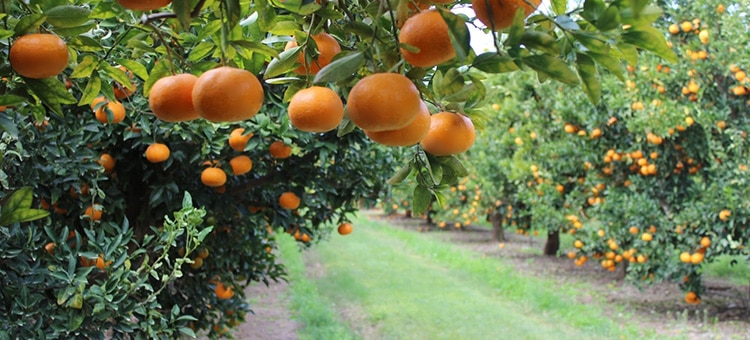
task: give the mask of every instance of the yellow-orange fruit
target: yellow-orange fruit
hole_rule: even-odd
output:
[[[244,128],[237,128],[232,130],[228,139],[228,143],[233,150],[238,151],[244,151],[245,148],[249,140],[253,137],[253,133],[244,134]]]
[[[64,41],[55,35],[51,34],[27,34],[16,39],[10,47],[9,56],[11,67],[20,75],[28,78],[39,79],[54,77],[61,73],[67,66],[69,56],[67,46]]]
[[[282,141],[274,141],[269,148],[269,152],[273,158],[280,159],[285,159],[291,156],[292,150],[291,146],[287,145]]]
[[[279,203],[282,208],[292,210],[298,208],[300,204],[300,199],[295,193],[291,192],[285,192],[280,195],[279,199]]]
[[[170,154],[170,150],[166,144],[160,143],[153,143],[148,146],[145,152],[145,155],[148,161],[152,163],[159,163],[165,161],[169,158]]]
[[[541,0],[528,0],[533,6],[524,0],[471,0],[472,6],[477,18],[489,28],[497,31],[511,26],[514,17],[519,8],[523,9],[526,18],[533,12],[534,12],[541,2]]]
[[[227,122],[247,120],[253,117],[261,108],[264,98],[264,90],[257,77],[248,71],[241,69],[224,66],[204,72],[195,83],[192,93],[193,105],[200,116],[212,122]]]
[[[399,42],[405,44],[418,48],[419,52],[412,52],[403,48],[400,49],[406,61],[415,66],[422,67],[432,67],[445,62],[455,57],[456,52],[450,39],[448,31],[448,26],[438,11],[434,10],[422,12],[413,16],[406,20],[399,33]]]
[[[300,51],[298,55],[297,60],[300,65],[294,72],[301,75],[312,74],[317,74],[319,70],[329,64],[335,55],[341,52],[341,48],[337,40],[327,33],[326,32],[315,34],[310,36],[317,46],[318,56],[317,54],[317,59],[311,60],[310,64],[306,64],[304,51]],[[287,43],[284,50],[287,50],[298,46],[297,42],[293,40]]]
[[[420,111],[414,121],[405,127],[400,129],[394,130],[373,132],[369,131],[365,131],[369,138],[378,143],[390,146],[410,146],[419,143],[427,134],[430,127],[431,115],[425,103],[421,101],[420,106]]]
[[[292,98],[288,107],[288,112],[289,118],[293,126],[300,130],[315,133],[331,131],[337,127],[343,119],[344,113],[344,108],[342,100],[336,92],[326,87],[315,86],[298,91]]]
[[[205,185],[211,187],[219,187],[225,184],[227,179],[226,173],[222,169],[209,167],[203,170],[201,174],[201,182]]]
[[[448,112],[441,112],[432,116],[429,130],[421,142],[423,149],[429,153],[438,156],[443,156],[461,153],[467,151],[473,144],[475,140],[475,129],[471,120],[467,117],[461,114]]]
[[[229,163],[232,168],[234,175],[238,176],[247,173],[251,170],[253,165],[252,161],[248,156],[244,155],[240,155],[231,159]]]
[[[365,131],[375,132],[400,129],[410,124],[416,117],[420,110],[421,100],[417,89],[410,79],[400,74],[392,73],[377,73],[365,77],[358,81],[349,93],[346,111],[351,121]]]
[[[105,124],[108,123],[116,124],[122,122],[126,115],[125,107],[122,103],[115,101],[109,101],[104,97],[97,97],[92,101],[91,106],[92,109],[95,109],[95,116],[98,121]],[[108,118],[106,110],[109,110],[112,114],[112,121],[110,122]],[[106,101],[106,104],[102,105],[96,108],[98,104]]]
[[[150,91],[149,96],[149,106],[156,117],[164,121],[171,122],[179,122],[192,120],[200,117],[193,104],[193,90],[198,78],[194,75],[190,74],[179,74],[161,78],[155,82]]]

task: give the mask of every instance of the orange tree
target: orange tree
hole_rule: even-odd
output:
[[[657,24],[678,59],[669,61],[647,55],[638,62],[630,60],[626,70],[616,73],[624,82],[608,79],[602,82],[602,100],[595,105],[557,85],[532,87],[519,77],[493,79],[501,89],[496,101],[500,114],[495,126],[509,132],[480,141],[474,151],[494,155],[496,159],[478,164],[485,193],[495,188],[494,197],[509,197],[500,188],[510,188],[510,201],[526,208],[519,213],[533,220],[526,228],[549,230],[551,238],[545,253],[556,254],[554,245],[558,232],[572,233],[575,238],[574,249],[567,254],[580,265],[593,258],[606,270],[614,271],[620,268],[634,283],[670,281],[678,283],[687,291],[686,303],[697,303],[704,292],[700,280],[702,264],[724,254],[747,256],[746,210],[747,126],[745,115],[749,104],[744,69],[748,59],[734,48],[746,44],[747,21],[743,6],[712,1],[684,2],[670,2]],[[494,213],[508,214],[495,208]]]
[[[476,133],[472,118],[481,117],[486,91],[482,75],[532,68],[540,79],[555,79],[569,85],[581,84],[591,100],[599,98],[596,68],[611,69],[622,59],[634,59],[638,47],[669,57],[662,35],[651,27],[657,9],[645,1],[589,2],[582,8],[570,9],[560,0],[532,15],[539,2],[512,2],[519,11],[502,11],[501,1],[417,1],[272,1],[206,0],[31,1],[21,2],[1,1],[3,58],[0,97],[2,215],[0,221],[2,335],[20,337],[97,337],[132,333],[148,337],[172,337],[207,329],[215,337],[238,323],[249,309],[242,289],[251,282],[279,279],[284,269],[274,260],[274,232],[290,232],[303,245],[325,237],[364,201],[377,199],[395,162],[409,163],[390,179],[393,184],[410,178],[414,210],[422,212],[432,199],[444,204],[443,190],[467,174],[457,156],[471,147]],[[494,33],[496,51],[477,54],[470,48],[468,29],[472,17],[454,14],[447,9],[467,6],[475,9],[478,23]],[[414,146],[409,151],[374,146],[372,141],[389,146]]]

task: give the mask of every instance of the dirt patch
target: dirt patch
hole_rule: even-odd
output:
[[[702,303],[696,307],[683,302],[684,294],[675,283],[663,283],[639,288],[623,280],[624,272],[605,272],[592,261],[579,268],[569,259],[542,255],[545,238],[506,234],[507,241],[502,244],[492,240],[490,229],[477,227],[461,230],[433,228],[425,225],[422,220],[395,215],[388,216],[368,214],[372,218],[379,218],[406,229],[425,233],[473,251],[484,257],[497,257],[527,275],[543,278],[555,277],[560,283],[585,287],[586,292],[577,297],[577,302],[585,304],[596,299],[608,302],[605,311],[613,320],[636,322],[644,329],[655,330],[659,335],[672,336],[681,336],[693,339],[735,338],[750,339],[750,286],[740,286],[718,280],[705,280],[707,290],[702,297]]]
[[[236,339],[271,340],[291,340],[298,339],[297,331],[300,326],[292,317],[292,313],[289,304],[288,283],[282,281],[277,282],[271,282],[268,287],[264,283],[259,283],[251,286],[246,289],[245,293],[250,303],[254,314],[248,313],[245,318],[245,322],[240,325],[233,334]]]

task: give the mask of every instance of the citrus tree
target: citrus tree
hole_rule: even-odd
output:
[[[532,69],[541,80],[554,79],[568,85],[580,85],[591,101],[599,100],[599,72],[617,72],[620,60],[635,61],[638,47],[670,58],[663,36],[650,25],[660,12],[646,1],[588,1],[580,9],[559,0],[540,10],[538,1],[325,1],[155,0],[79,1],[67,0],[14,2],[0,1],[3,19],[0,99],[2,212],[0,217],[2,315],[0,335],[24,338],[125,336],[172,337],[207,329],[211,336],[223,335],[250,310],[242,290],[249,282],[276,280],[284,274],[274,257],[275,233],[288,232],[304,245],[328,236],[338,224],[341,235],[353,232],[347,218],[362,203],[378,199],[395,164],[408,164],[390,179],[393,184],[409,178],[415,211],[422,211],[432,202],[445,203],[442,192],[468,173],[457,156],[471,147],[476,135],[474,120],[481,121],[486,99],[485,74]],[[477,54],[470,46],[469,25],[478,25],[493,34],[496,50]],[[454,14],[449,8],[473,8],[472,16]]]
[[[687,303],[698,303],[704,291],[701,281],[702,265],[722,255],[747,255],[746,209],[747,129],[744,114],[749,106],[745,70],[748,59],[734,47],[746,44],[748,23],[743,4],[712,1],[684,2],[665,2],[665,10],[657,24],[677,58],[673,61],[646,55],[617,74],[621,81],[609,77],[602,82],[602,101],[589,103],[582,94],[568,91],[556,84],[533,87],[520,77],[500,77],[493,79],[499,89],[495,109],[500,112],[494,127],[507,133],[481,138],[473,151],[495,156],[491,162],[477,163],[484,193],[511,204],[485,202],[484,208],[506,219],[505,225],[513,227],[510,218],[516,213],[531,220],[523,230],[547,230],[551,236],[544,253],[556,254],[559,232],[571,233],[575,238],[574,247],[567,255],[581,265],[594,258],[604,270],[615,271],[620,269],[633,283],[669,281],[677,283],[685,290]]]

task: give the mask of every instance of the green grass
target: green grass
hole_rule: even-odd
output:
[[[729,280],[731,283],[741,285],[747,285],[750,281],[750,263],[747,262],[743,256],[730,256],[724,255],[716,258],[716,260],[704,266],[704,274],[708,277],[720,278]],[[737,262],[735,265],[730,265],[733,260]]]
[[[423,235],[391,227],[386,224],[359,218],[355,223],[355,233],[345,237],[336,237],[319,245],[316,252],[325,267],[325,276],[315,280],[321,295],[336,305],[357,309],[364,315],[351,329],[374,327],[378,339],[482,339],[497,338],[520,339],[553,339],[565,338],[588,339],[635,338],[654,337],[650,331],[612,320],[600,305],[605,303],[594,298],[590,304],[579,304],[571,297],[585,293],[579,288],[561,284],[553,279],[542,280],[517,274],[498,259],[482,259],[478,254]]]
[[[305,276],[306,267],[303,260],[303,255],[294,240],[289,236],[285,234],[279,236],[279,247],[282,260],[285,264],[289,275],[291,302],[291,307],[296,319],[304,326],[298,331],[299,339],[360,339],[351,330],[338,319],[337,315],[328,302],[322,299],[315,284]]]

